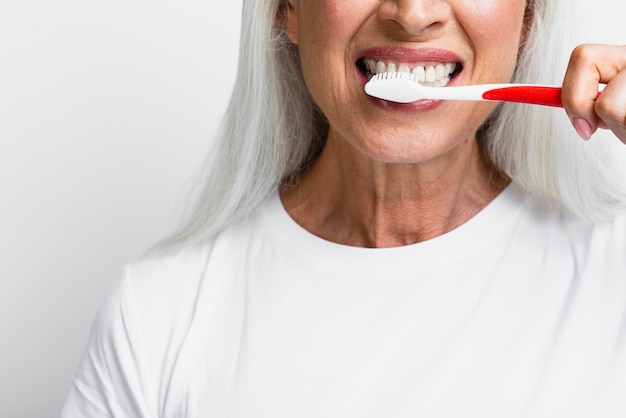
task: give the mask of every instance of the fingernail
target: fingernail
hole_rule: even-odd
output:
[[[592,130],[590,125],[587,121],[582,118],[578,117],[573,117],[572,120],[573,125],[576,131],[581,138],[585,140],[589,140],[592,135]]]

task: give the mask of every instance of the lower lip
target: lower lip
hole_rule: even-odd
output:
[[[389,110],[397,111],[416,112],[426,112],[434,109],[438,107],[444,103],[440,100],[421,100],[409,103],[399,103],[376,98],[368,96],[373,103],[379,107]]]

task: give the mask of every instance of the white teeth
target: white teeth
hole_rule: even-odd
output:
[[[388,72],[394,72],[409,73],[413,75],[417,81],[425,85],[433,86],[437,85],[446,86],[450,81],[450,77],[456,69],[457,63],[443,63],[431,64],[424,66],[419,65],[412,68],[406,63],[384,62],[366,58],[364,61],[366,68],[372,75]]]
[[[417,81],[421,83],[425,82],[426,76],[424,67],[420,66],[416,66],[412,71],[412,74],[416,77]]]
[[[365,60],[366,65],[367,64],[369,71],[373,74],[377,73],[377,64],[375,60]]]
[[[387,67],[385,63],[381,61],[378,61],[376,64],[376,74],[386,72],[386,67]]]
[[[432,85],[434,87],[444,87],[450,82],[450,78],[448,77],[444,77],[444,78],[438,81],[433,82]]]
[[[435,75],[436,80],[441,80],[447,75],[445,71],[445,67],[444,64],[437,64],[435,67],[436,77]]]
[[[431,65],[430,65],[426,67],[426,82],[433,82],[437,81],[435,68]]]

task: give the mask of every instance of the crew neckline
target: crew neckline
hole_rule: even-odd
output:
[[[310,232],[297,223],[286,210],[277,191],[267,201],[262,212],[268,232],[287,250],[298,256],[316,263],[323,263],[331,268],[347,264],[365,271],[383,269],[387,271],[395,266],[402,269],[406,262],[417,263],[423,268],[451,262],[458,257],[467,256],[468,252],[482,251],[494,235],[499,233],[527,203],[525,193],[520,186],[511,182],[501,193],[476,215],[455,229],[444,234],[426,241],[402,246],[385,248],[370,248],[345,245],[326,240]]]

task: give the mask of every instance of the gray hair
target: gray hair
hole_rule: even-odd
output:
[[[585,142],[578,137],[564,111],[559,109],[511,104],[504,104],[488,119],[484,137],[486,148],[490,159],[499,169],[528,192],[548,202],[558,209],[582,219],[597,221],[607,220],[626,210],[626,147],[606,132],[598,131],[591,141]],[[576,2],[565,0],[529,0],[528,11],[532,16],[525,44],[521,49],[513,82],[541,84],[561,84],[573,46],[583,40],[573,39],[574,34],[571,28],[576,27]]]
[[[301,74],[297,47],[288,41],[277,22],[277,15],[285,0],[243,0],[241,42],[238,71],[233,92],[214,145],[203,167],[195,194],[196,203],[183,227],[161,243],[162,248],[176,246],[212,235],[229,223],[248,214],[285,182],[296,181],[299,172],[317,156],[323,146],[328,127],[326,120],[309,95]],[[486,151],[495,166],[530,193],[546,199],[563,210],[587,219],[606,219],[626,206],[625,174],[620,168],[624,163],[624,152],[616,152],[615,141],[592,140],[586,143],[578,138],[562,110],[523,105],[505,104],[492,114],[481,133]],[[571,22],[563,11],[569,0],[529,0],[530,25],[520,55],[514,81],[537,83],[560,83],[571,48],[564,34]]]

